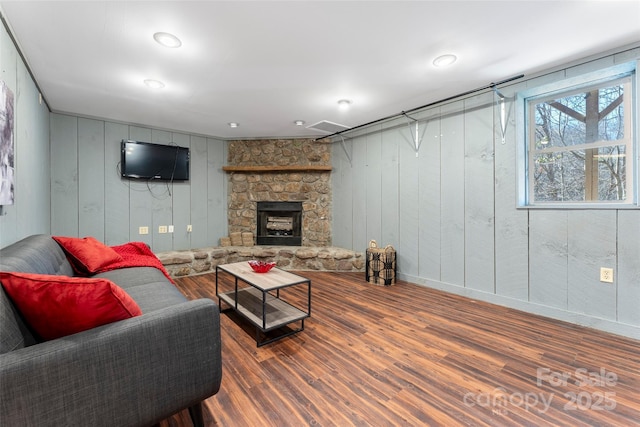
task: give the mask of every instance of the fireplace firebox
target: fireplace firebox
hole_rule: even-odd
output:
[[[257,224],[256,243],[260,245],[302,246],[302,202],[268,202],[257,202]]]

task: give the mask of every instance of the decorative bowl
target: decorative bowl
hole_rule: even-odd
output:
[[[255,272],[260,273],[265,273],[271,270],[276,264],[276,262],[259,261],[255,260],[250,260],[252,261],[248,261],[248,263]]]

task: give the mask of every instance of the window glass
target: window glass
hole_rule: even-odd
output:
[[[633,83],[632,74],[610,80],[576,88],[567,88],[549,95],[526,99],[528,122],[528,205],[536,205],[567,203],[634,203],[633,193],[634,145],[632,136],[633,100]]]

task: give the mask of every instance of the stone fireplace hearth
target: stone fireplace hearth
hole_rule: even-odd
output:
[[[255,234],[258,245],[296,245],[318,247],[327,247],[332,245],[331,224],[332,196],[331,191],[331,145],[326,142],[317,142],[312,139],[291,139],[287,140],[239,140],[229,142],[228,165],[223,168],[228,174],[228,232],[251,232]],[[258,239],[259,227],[258,202],[297,202],[301,207],[300,236],[283,242],[277,239]],[[287,215],[273,215],[270,226],[274,232],[276,228],[282,228],[282,236],[285,230],[294,225],[286,222]]]

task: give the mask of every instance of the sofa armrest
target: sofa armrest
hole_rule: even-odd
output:
[[[14,351],[0,356],[0,425],[43,426],[149,426],[216,393],[219,389],[222,371],[219,308],[210,298],[187,302],[73,335]]]

